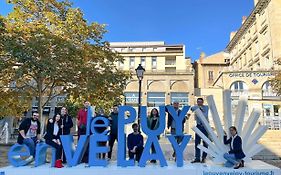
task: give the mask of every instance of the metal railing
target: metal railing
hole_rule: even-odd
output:
[[[263,124],[269,127],[267,128],[270,130],[281,130],[281,116],[275,116],[277,117],[269,116],[264,116],[263,119],[264,117]]]

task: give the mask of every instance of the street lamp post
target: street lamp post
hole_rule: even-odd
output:
[[[145,70],[140,63],[139,66],[135,69],[137,77],[139,81],[139,92],[138,107],[138,125],[140,125],[140,115],[141,99],[141,83],[143,79],[143,77]]]

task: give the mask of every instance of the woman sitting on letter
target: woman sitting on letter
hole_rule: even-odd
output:
[[[58,114],[54,116],[53,119],[49,119],[47,125],[47,132],[44,138],[45,138],[46,144],[47,144],[55,148],[56,150],[56,158],[55,167],[57,168],[61,168],[63,167],[61,158],[62,156],[62,146],[61,144],[59,135],[61,134],[61,126],[60,128],[61,122],[61,116]]]

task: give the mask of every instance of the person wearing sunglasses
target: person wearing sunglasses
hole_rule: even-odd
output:
[[[25,144],[29,148],[30,154],[34,159],[35,155],[35,152],[36,144],[40,142],[41,138],[40,131],[40,123],[38,119],[39,119],[39,113],[35,112],[34,112],[31,118],[27,118],[24,120],[22,122],[19,127],[19,133],[17,143],[20,144]]]

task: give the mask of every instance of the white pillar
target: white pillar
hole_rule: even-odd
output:
[[[233,125],[232,122],[232,114],[231,97],[231,90],[224,90],[223,95],[223,110],[224,124],[225,130],[227,134],[228,137],[230,137],[230,133],[228,132],[229,128],[229,127]]]
[[[215,103],[213,96],[214,95],[209,95],[211,96],[207,96],[207,99],[208,105],[210,109],[214,122],[215,127],[218,135],[219,140],[223,142],[224,132],[221,122],[217,109]]]
[[[224,152],[226,151],[225,148],[224,144],[220,141],[212,129],[209,123],[205,117],[200,109],[196,109],[195,112],[196,115],[198,116],[202,123],[208,133],[210,137],[217,146],[220,149]]]
[[[241,137],[243,141],[249,138],[254,129],[259,118],[261,113],[260,109],[254,108],[252,111],[250,116],[243,128],[243,130],[241,134]],[[245,146],[246,146],[244,142],[243,144]]]
[[[239,100],[237,109],[236,114],[234,125],[237,129],[237,132],[240,134],[241,133],[244,121],[245,114],[246,110],[247,102],[247,97],[243,96],[241,96]]]
[[[260,127],[259,125],[248,139],[247,138],[242,141],[243,143],[243,141],[247,143],[243,144],[245,145],[244,151],[247,152],[253,148],[251,147],[257,143],[257,142],[261,137],[267,130],[267,126],[263,126],[261,125]]]

